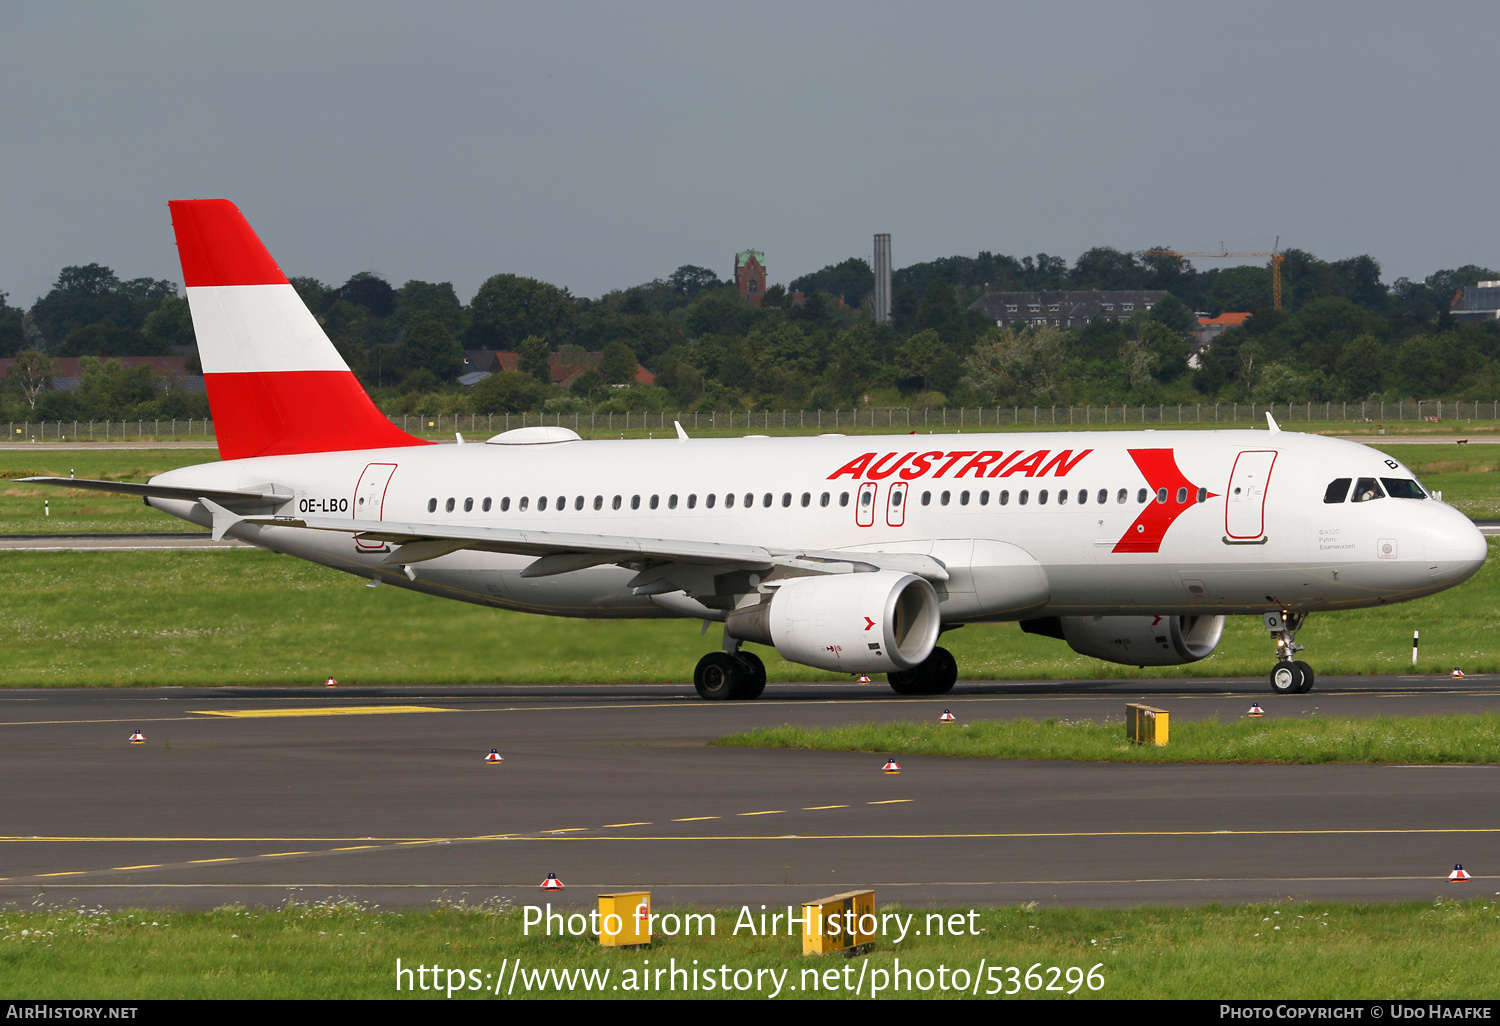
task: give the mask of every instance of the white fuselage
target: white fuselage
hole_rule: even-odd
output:
[[[1330,481],[1414,478],[1399,462],[1361,444],[1287,432],[1252,431],[1013,433],[437,445],[250,458],[182,468],[156,477],[153,483],[227,489],[273,486],[296,497],[276,514],[753,544],[783,550],[845,550],[926,554],[940,560],[955,576],[938,590],[945,623],[1040,616],[1332,610],[1404,601],[1448,588],[1474,574],[1485,557],[1485,541],[1467,517],[1429,497],[1326,502]],[[385,562],[391,548],[343,534],[241,523],[231,534],[261,547],[403,587],[498,607],[580,617],[698,616],[705,611],[680,595],[637,595],[626,587],[633,571],[613,564],[529,579],[519,574],[535,557],[462,550],[405,569]],[[1002,582],[1016,561],[1034,561],[1045,574],[1045,593],[1024,608],[969,581],[965,568]],[[206,526],[210,514],[197,502],[152,498],[149,505]]]

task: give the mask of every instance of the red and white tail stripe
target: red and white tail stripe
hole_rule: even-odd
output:
[[[169,204],[221,456],[226,459],[260,456],[428,444],[398,429],[379,412],[237,207],[225,199],[173,201]]]

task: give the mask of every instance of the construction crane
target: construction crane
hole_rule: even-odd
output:
[[[1273,280],[1273,308],[1279,312],[1282,308],[1281,267],[1285,255],[1279,253],[1279,235],[1271,252],[1231,252],[1224,248],[1221,241],[1221,252],[1183,252],[1166,249],[1155,249],[1137,252],[1138,256],[1168,256],[1180,258],[1194,257],[1215,258],[1270,257]]]

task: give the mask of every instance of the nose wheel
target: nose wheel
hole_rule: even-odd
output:
[[[1302,694],[1312,691],[1315,681],[1315,673],[1307,662],[1291,658],[1298,652],[1305,650],[1305,646],[1296,643],[1295,636],[1305,622],[1307,614],[1290,612],[1284,609],[1277,612],[1263,614],[1265,625],[1275,642],[1277,663],[1269,678],[1272,691],[1279,695]]]

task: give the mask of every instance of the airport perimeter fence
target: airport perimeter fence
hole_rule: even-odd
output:
[[[869,407],[841,410],[770,410],[598,412],[431,415],[389,415],[390,422],[412,434],[450,437],[457,432],[487,435],[516,428],[540,426],[568,427],[582,434],[643,431],[672,433],[674,420],[690,431],[730,432],[811,431],[977,429],[994,428],[1241,424],[1263,428],[1268,411],[1280,424],[1310,423],[1374,425],[1475,420],[1500,421],[1500,402],[1418,401],[1385,402],[1132,404],[1095,406],[995,406],[951,408],[901,407]],[[212,420],[136,420],[122,421],[69,421],[9,422],[6,437],[11,441],[62,441],[99,442],[141,440],[214,441]]]

